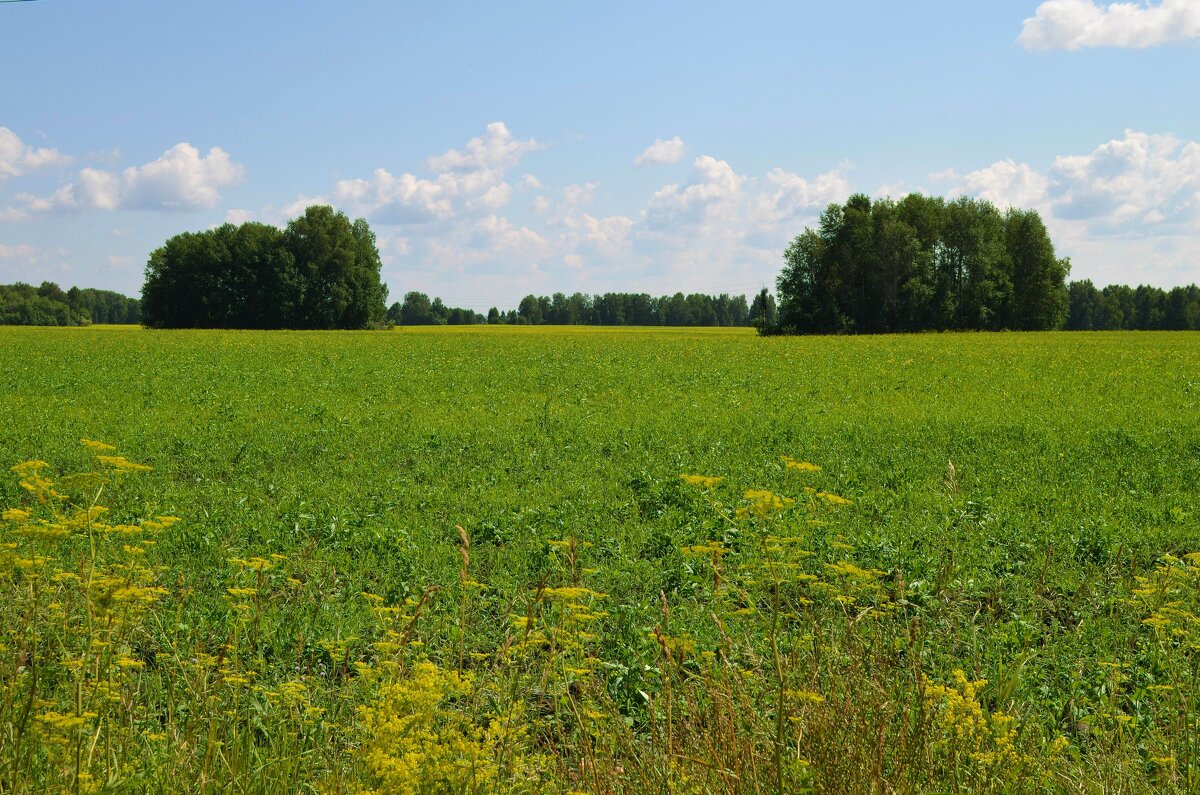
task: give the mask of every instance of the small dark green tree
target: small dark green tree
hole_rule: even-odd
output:
[[[778,321],[776,301],[765,286],[755,297],[749,308],[749,322],[756,327],[762,329],[769,329],[775,327]]]

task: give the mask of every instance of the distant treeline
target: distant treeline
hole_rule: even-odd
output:
[[[743,326],[775,322],[775,300],[765,288],[748,304],[745,295],[676,294],[658,297],[643,293],[609,293],[598,295],[556,293],[552,296],[527,295],[514,310],[501,311],[493,306],[485,316],[470,309],[447,307],[440,298],[429,299],[425,293],[409,292],[402,303],[396,302],[388,309],[387,320],[404,325],[442,325],[483,324],[539,325],[734,326]]]
[[[822,215],[817,229],[808,228],[785,250],[785,266],[777,281],[780,309],[776,331],[807,333],[863,333],[934,330],[1040,330],[1061,328],[1067,316],[1069,260],[1056,257],[1049,235],[1037,211],[1012,208],[1003,213],[987,201],[963,198],[952,201],[913,193],[900,200],[875,200],[858,193],[841,205],[831,204]]]
[[[112,291],[73,287],[64,292],[56,283],[46,281],[37,287],[20,282],[8,285],[0,285],[0,325],[24,325],[79,326],[93,323],[110,324],[136,324],[141,322],[140,301]]]
[[[1068,311],[1065,326],[1066,330],[1200,330],[1200,287],[1194,284],[1167,290],[1147,285],[1141,285],[1135,288],[1123,285],[1111,285],[1099,290],[1088,280],[1072,282],[1068,288]]]

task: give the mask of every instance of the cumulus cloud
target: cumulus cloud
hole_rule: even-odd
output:
[[[1096,221],[1108,227],[1119,227],[1131,224],[1159,224],[1165,222],[1194,222],[1200,219],[1200,143],[1182,140],[1172,135],[1154,135],[1129,130],[1123,138],[1109,141],[1088,154],[1057,157],[1052,166],[1050,194],[1057,215],[1064,218]]]
[[[40,197],[24,195],[18,197],[33,214],[94,209],[109,210],[155,210],[178,211],[212,208],[220,201],[220,188],[237,184],[245,176],[243,167],[233,162],[228,153],[219,147],[214,147],[205,155],[188,143],[179,143],[151,162],[119,172],[90,168],[80,170],[75,180],[62,186],[51,195]]]
[[[53,148],[36,148],[23,142],[19,136],[7,127],[0,127],[0,184],[9,178],[20,176],[44,167],[62,165],[70,162],[70,158]]]
[[[34,246],[27,244],[6,245],[0,242],[0,259],[13,259],[30,260],[36,258],[40,253],[40,249]]]
[[[356,213],[385,224],[417,224],[448,220],[464,213],[485,214],[492,213],[508,204],[514,189],[504,178],[507,171],[517,165],[525,154],[542,147],[535,139],[516,140],[503,122],[488,124],[484,135],[470,140],[462,150],[454,149],[428,159],[429,168],[437,173],[431,177],[422,177],[406,172],[397,176],[381,167],[368,178],[341,180],[335,186],[331,201]],[[521,187],[536,188],[541,184],[530,175],[525,175]]]
[[[734,208],[742,198],[742,187],[746,178],[737,174],[727,162],[707,155],[703,155],[695,159],[688,181],[685,185],[669,184],[657,191],[650,199],[646,209],[646,220],[653,228],[684,224],[698,224],[706,220],[711,214]]]
[[[846,165],[837,169],[821,174],[810,180],[798,174],[778,168],[772,169],[766,176],[767,189],[757,197],[756,203],[759,216],[766,221],[775,222],[808,216],[821,211],[830,203],[843,201],[854,191],[846,175]]]
[[[658,139],[641,153],[635,160],[636,166],[673,164],[679,162],[684,155],[685,147],[683,140],[678,135],[668,140]]]
[[[1031,207],[1040,211],[1060,252],[1071,256],[1077,266],[1074,277],[1095,279],[1099,284],[1149,282],[1168,286],[1200,280],[1200,143],[1165,134],[1152,134],[1129,130],[1121,138],[1110,140],[1083,154],[1057,156],[1044,171],[1007,159],[961,176],[952,171],[930,176],[951,183],[949,195],[973,195],[1001,206]]]
[[[0,243],[0,283],[19,281],[36,284],[44,280],[53,280],[58,277],[50,271],[63,272],[68,266],[61,262],[55,262],[56,255],[37,246],[25,243],[11,244]]]
[[[1085,47],[1127,47],[1140,48],[1200,37],[1200,0],[1163,0],[1159,3],[1116,2],[1103,5],[1090,0],[1047,0],[1038,6],[1033,17],[1026,19],[1017,41],[1030,50],[1075,50]]]
[[[519,140],[514,138],[504,122],[494,122],[487,125],[485,134],[470,140],[463,150],[451,149],[441,155],[428,158],[429,168],[435,172],[450,171],[503,171],[517,164],[526,153],[539,149],[542,145],[534,139]]]
[[[966,193],[988,201],[1002,209],[1013,207],[1032,208],[1043,204],[1049,182],[1047,178],[1025,163],[1018,164],[1013,159],[1007,159],[967,174],[961,178],[961,187],[951,191],[952,195]],[[945,176],[956,178],[955,173],[951,172]]]

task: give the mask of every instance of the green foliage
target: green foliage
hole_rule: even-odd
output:
[[[1068,288],[1069,310],[1065,328],[1069,330],[1200,330],[1200,287],[1193,285],[1175,287],[1169,291],[1147,285],[1141,285],[1136,288],[1120,285],[1111,285],[1099,290],[1088,280],[1072,282]]]
[[[446,307],[439,297],[431,302],[426,294],[414,291],[406,294],[403,304],[395,303],[388,309],[387,320],[393,324],[408,325],[468,325],[486,322],[485,318],[472,310],[454,307]]]
[[[638,792],[1189,792],[1200,786],[1196,746],[1200,529],[1197,525],[1200,343],[1193,334],[1046,334],[761,338],[746,330],[560,329],[468,326],[371,334],[11,330],[0,336],[0,462],[46,460],[0,478],[0,543],[0,607],[0,789],[6,791],[363,791]],[[95,456],[79,437],[109,441],[153,471]],[[98,492],[109,512],[86,525]],[[110,477],[63,477],[100,466]],[[71,499],[40,501],[53,488]]]
[[[43,282],[38,288],[19,282],[9,285],[0,285],[0,325],[80,326],[92,323],[107,324],[137,324],[141,320],[140,302],[111,291],[73,287],[65,292],[54,282]]]
[[[777,285],[781,303],[779,322],[764,326],[765,331],[869,333],[930,330],[1041,330],[1061,328],[1067,312],[1067,293],[1064,282],[1070,263],[1057,259],[1043,223],[1035,211],[1012,209],[1003,214],[986,201],[963,198],[952,201],[912,194],[897,202],[887,199],[876,201],[858,193],[842,205],[831,204],[822,215],[818,229],[807,229],[787,247]]]
[[[351,220],[327,206],[311,206],[283,230],[262,223],[226,224],[209,231],[177,235],[151,254],[142,293],[143,318],[147,326],[172,328],[361,329],[384,322],[387,287],[378,280],[381,264],[373,233],[363,219]]]
[[[497,310],[488,314],[488,324],[541,325],[668,326],[745,326],[751,324],[750,312],[744,296],[689,294],[680,293],[668,296],[656,297],[642,293],[608,293],[592,296],[581,293],[570,294],[556,293],[551,297],[530,295],[524,297],[516,310],[503,313]]]

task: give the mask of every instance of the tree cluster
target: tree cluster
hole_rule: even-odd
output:
[[[486,318],[471,309],[452,307],[446,307],[441,298],[436,297],[431,301],[426,293],[413,291],[406,294],[403,303],[395,302],[387,310],[386,321],[398,325],[468,325],[486,323]]]
[[[205,232],[177,234],[150,255],[142,293],[143,320],[147,326],[175,328],[349,329],[369,328],[384,321],[387,286],[380,281],[381,263],[374,234],[364,219],[353,220],[327,206],[312,206],[282,229],[262,223],[226,224]]]
[[[112,291],[73,287],[64,292],[55,282],[43,281],[39,287],[19,282],[9,285],[0,285],[0,325],[40,325],[79,326],[93,323],[110,324],[135,324],[141,322],[140,301]]]
[[[831,204],[822,215],[817,229],[805,229],[785,251],[785,266],[778,279],[779,317],[771,330],[798,333],[863,333],[936,330],[1059,329],[1066,318],[1068,303],[1065,283],[1070,261],[1058,258],[1038,212],[1014,208],[1002,213],[990,202],[963,197],[952,201],[913,193],[900,200],[875,200],[860,194],[850,197],[844,205]]]
[[[659,326],[743,326],[751,324],[752,314],[744,296],[693,294],[686,295],[681,292],[668,296],[655,297],[645,293],[608,293],[593,296],[581,293],[570,294],[556,293],[552,296],[526,295],[516,309],[504,312],[494,308],[488,312],[488,322],[524,325],[554,324],[558,325]]]
[[[1135,288],[1124,285],[1111,285],[1099,290],[1089,280],[1071,282],[1068,288],[1068,312],[1065,326],[1066,330],[1200,330],[1200,288],[1195,284],[1173,288],[1169,291],[1147,285],[1140,285]]]

